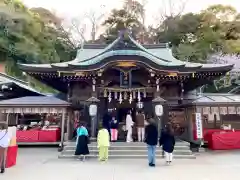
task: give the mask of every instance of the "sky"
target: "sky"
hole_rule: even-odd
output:
[[[124,0],[66,0],[21,0],[24,4],[30,7],[43,7],[55,12],[59,16],[63,17],[64,19],[69,20],[76,17],[83,17],[83,15],[92,11],[100,13],[108,14],[112,8],[119,8],[123,4]],[[160,17],[158,13],[165,9],[169,10],[169,2],[174,5],[172,9],[175,13],[179,13],[179,10],[183,3],[181,2],[185,2],[184,12],[198,12],[206,8],[211,5],[216,4],[230,5],[236,8],[240,12],[240,0],[138,0],[139,2],[146,1],[146,24],[149,25],[156,23],[156,19]]]
[[[105,5],[107,10],[117,7],[121,6],[123,2],[123,0],[66,0],[22,0],[25,4],[31,7],[37,7],[39,6],[54,10],[58,12],[69,16],[73,16],[78,15],[82,12],[87,11],[94,9],[100,9],[101,5]],[[168,2],[172,2],[176,7],[183,3],[180,2],[186,2],[185,11],[186,12],[197,12],[209,6],[209,5],[218,4],[231,5],[235,7],[239,12],[240,10],[240,5],[239,0],[145,0],[146,2],[146,6],[148,14],[146,15],[151,16],[152,16],[162,7]],[[140,2],[143,0],[139,0]]]

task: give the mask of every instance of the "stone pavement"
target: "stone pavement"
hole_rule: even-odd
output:
[[[131,179],[142,180],[227,180],[225,179],[234,180],[240,179],[240,151],[227,152],[205,153],[192,160],[175,160],[171,166],[165,166],[163,160],[159,159],[155,168],[151,168],[147,166],[147,162],[143,160],[112,160],[106,163],[101,163],[94,160],[90,160],[85,162],[81,162],[77,160],[61,160],[57,159],[58,152],[56,148],[21,148],[19,152],[18,163],[15,167],[7,170],[6,174],[2,175],[0,173],[0,180],[127,180]]]

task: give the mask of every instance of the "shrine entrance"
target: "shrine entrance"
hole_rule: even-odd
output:
[[[126,116],[129,111],[131,111],[131,113],[134,121],[135,117],[134,119],[136,112],[136,104],[135,102],[131,102],[131,105],[128,101],[124,101],[124,102],[120,104],[118,101],[115,106],[116,106],[116,117],[120,123],[125,123]]]

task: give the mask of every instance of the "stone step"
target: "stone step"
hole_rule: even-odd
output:
[[[145,155],[147,154],[147,150],[145,147],[145,150],[128,150],[124,149],[120,150],[109,150],[109,155]],[[176,150],[172,153],[175,155],[192,155],[192,152],[189,150]],[[61,153],[64,155],[73,155],[75,153],[75,149],[73,150],[65,150]],[[97,155],[98,155],[99,150],[98,152],[97,148],[96,150],[90,150],[90,154]],[[156,154],[162,154],[162,150],[161,149],[157,149]]]
[[[147,158],[147,151],[146,144],[142,142],[133,142],[129,143],[123,142],[111,142],[111,144],[109,150],[109,158],[112,159],[116,158],[117,159],[143,159]],[[190,151],[189,143],[181,141],[177,141],[175,147],[174,153],[173,153],[175,158],[178,159],[195,159],[196,157],[197,156],[193,155],[191,149]],[[59,156],[59,158],[75,158],[74,154],[76,146],[76,142],[65,142],[65,146],[64,149]],[[90,155],[88,155],[88,158],[97,158],[98,154],[97,142],[91,142],[89,145]],[[157,158],[162,158],[162,151],[161,147],[158,147],[157,150],[156,154]]]
[[[109,159],[129,159],[127,160],[132,159],[147,159],[147,154],[143,155],[120,155],[117,154],[113,155],[109,155]],[[174,155],[173,158],[176,159],[196,159],[196,156],[192,155]],[[69,155],[71,154],[67,155],[61,154],[58,156],[60,159],[73,159],[78,158],[74,155]],[[91,154],[86,157],[88,160],[88,158],[91,159],[95,159],[99,157],[95,154]],[[157,153],[156,157],[157,159],[161,159],[163,158],[162,155],[158,155]]]
[[[128,143],[124,142],[111,142],[110,146],[117,146],[115,147],[122,146],[126,147],[129,146],[133,146],[135,147],[140,146],[144,146],[145,148],[146,144],[142,142],[132,142]],[[177,141],[176,144],[176,146],[188,146],[189,148],[189,143],[187,142],[181,141]],[[64,142],[64,146],[76,146],[76,142],[70,141],[72,142]],[[92,142],[88,145],[91,146],[97,146],[97,142]]]
[[[146,150],[146,145],[141,145],[143,146],[110,146],[109,150],[129,150],[133,151],[138,150]],[[189,150],[191,149],[187,146],[181,146],[177,145],[176,147],[175,145],[175,150]],[[64,150],[74,150],[76,149],[76,145],[72,146],[66,146],[65,145]],[[89,145],[89,149],[90,151],[93,150],[98,150],[97,146]],[[161,147],[158,147],[158,149],[161,149]]]

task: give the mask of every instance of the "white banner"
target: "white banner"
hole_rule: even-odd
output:
[[[202,117],[201,113],[196,113],[196,122],[195,120],[196,124],[196,138],[198,139],[202,139],[203,137],[203,132],[202,121]]]

